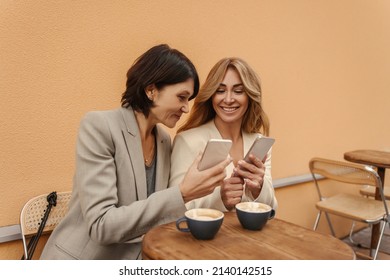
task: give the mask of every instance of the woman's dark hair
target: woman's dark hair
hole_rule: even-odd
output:
[[[167,44],[162,44],[153,47],[139,57],[130,68],[127,73],[126,91],[123,94],[121,100],[122,107],[131,107],[135,110],[141,112],[148,117],[150,109],[153,105],[153,101],[149,100],[145,92],[146,87],[154,84],[157,89],[161,89],[165,86],[184,82],[190,78],[192,78],[194,82],[194,92],[190,99],[195,98],[199,90],[199,78],[195,67],[191,61],[183,54],[177,50],[170,48]]]

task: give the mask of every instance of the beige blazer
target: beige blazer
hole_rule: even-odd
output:
[[[138,126],[132,109],[119,108],[111,111],[91,112],[86,114],[81,123],[77,142],[76,165],[72,197],[68,214],[51,235],[42,254],[41,259],[136,259],[141,257],[141,237],[150,229],[159,224],[170,222],[183,215],[186,209],[180,192],[177,186],[167,189],[170,166],[170,157],[171,141],[169,135],[161,128],[157,126],[156,131],[157,154],[156,171],[156,192],[147,197],[146,175]]]
[[[177,134],[174,140],[172,153],[171,156],[171,168],[169,185],[174,186],[181,182],[187,170],[191,165],[198,153],[203,151],[209,139],[220,139],[222,138],[213,120],[201,126]],[[256,198],[253,198],[251,192],[246,190],[242,198],[242,201],[256,201],[268,204],[275,209],[277,208],[277,202],[274,191],[271,174],[271,150],[267,154],[267,159],[265,163],[266,168],[263,185],[260,195]],[[213,193],[202,198],[196,199],[187,203],[186,206],[189,209],[202,207],[207,208],[214,208],[223,211],[227,211],[222,201],[220,194],[220,187],[218,186]],[[243,136],[244,154],[246,154],[251,146],[256,137],[261,134],[243,132]],[[234,166],[233,161],[226,169],[227,177],[230,177],[233,172]]]

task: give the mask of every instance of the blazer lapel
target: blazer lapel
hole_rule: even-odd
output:
[[[126,127],[122,129],[122,131],[129,155],[130,160],[133,173],[134,174],[137,194],[137,200],[147,199],[147,195],[146,176],[142,151],[142,145],[137,122],[133,110],[130,108],[121,108],[121,110],[124,121]]]
[[[259,134],[255,133],[249,133],[243,132],[244,151],[244,156],[246,155],[253,143],[257,136],[259,136]]]

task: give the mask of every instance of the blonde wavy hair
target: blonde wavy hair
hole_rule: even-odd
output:
[[[262,94],[260,80],[255,71],[242,59],[234,57],[224,58],[216,63],[209,73],[204,83],[200,89],[198,96],[195,98],[194,103],[189,116],[183,125],[179,128],[178,132],[184,131],[204,124],[211,120],[215,117],[215,112],[212,105],[212,97],[216,92],[222,81],[228,68],[233,68],[238,72],[243,84],[245,92],[249,98],[248,108],[244,116],[241,129],[245,132],[250,133],[261,133],[264,135],[268,136],[269,134],[270,125],[269,120],[262,106]]]

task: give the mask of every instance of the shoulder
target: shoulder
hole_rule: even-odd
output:
[[[205,124],[198,127],[183,131],[177,134],[174,139],[173,145],[181,145],[186,144],[189,148],[194,147],[192,148],[197,148],[201,146],[204,146],[209,139],[213,138],[212,127],[210,127],[210,122]]]
[[[201,126],[189,129],[190,130],[183,131],[177,134],[176,137],[180,136],[179,137],[187,139],[200,138],[205,138],[207,139],[214,138],[216,128],[213,121],[209,121]]]
[[[91,123],[98,123],[102,121],[103,120],[109,121],[114,119],[118,119],[121,116],[120,111],[122,109],[113,109],[115,110],[97,111],[91,111],[86,113],[82,119],[82,123],[86,123],[84,122]]]
[[[95,134],[95,137],[99,137],[99,135],[109,135],[113,133],[119,129],[120,130],[124,126],[119,108],[114,110],[100,111],[91,111],[86,113],[81,120],[79,130],[80,135],[90,134],[92,138]]]

